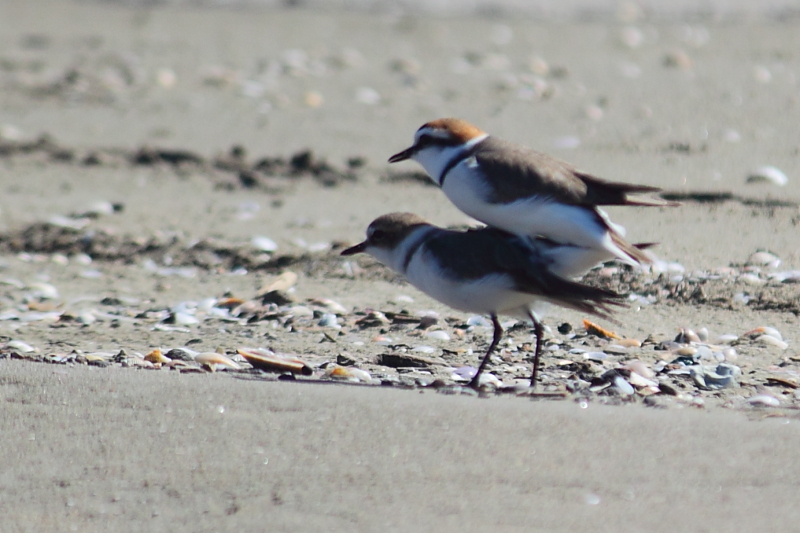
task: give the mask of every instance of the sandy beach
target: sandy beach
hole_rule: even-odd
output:
[[[1,418],[0,531],[399,531],[738,530],[756,527],[791,530],[799,519],[796,500],[800,340],[800,143],[795,133],[800,97],[797,18],[779,1],[757,10],[730,1],[708,11],[629,4],[567,4],[560,10],[498,8],[435,12],[315,3],[300,8],[7,0],[0,2],[0,388],[5,404]],[[444,227],[472,224],[410,163],[389,166],[386,158],[409,145],[419,125],[442,116],[461,116],[493,134],[557,156],[603,178],[662,187],[680,208],[609,208],[633,242],[657,242],[658,271],[638,273],[610,264],[589,274],[587,282],[630,294],[629,307],[614,314],[619,324],[594,320],[640,347],[586,334],[581,313],[555,308],[545,317],[547,343],[540,398],[469,392],[453,377],[453,368],[476,365],[491,338],[491,328],[426,297],[367,257],[344,260],[338,251],[362,239],[369,221],[390,211],[413,211]],[[505,384],[519,383],[529,372],[530,327],[509,322],[507,339],[489,369]],[[305,361],[314,375],[291,380],[248,370],[237,348],[262,347]],[[192,359],[155,365],[141,359],[157,349],[173,358],[222,351],[246,369],[203,372]],[[633,360],[646,367],[651,385],[637,383],[634,395],[614,389],[613,375],[629,378]],[[369,372],[370,379],[355,383],[326,378],[335,367]],[[713,385],[718,365],[736,369],[736,379],[722,389]],[[298,276],[268,301],[263,294],[287,270]],[[677,362],[682,356],[706,369],[706,382]]]

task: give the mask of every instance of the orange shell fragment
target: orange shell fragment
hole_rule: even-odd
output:
[[[622,337],[612,331],[604,329],[604,328],[586,319],[583,320],[583,325],[586,330],[588,334],[590,334],[605,338],[612,339],[622,339]]]

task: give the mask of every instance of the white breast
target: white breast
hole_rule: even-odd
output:
[[[424,248],[411,259],[406,272],[406,279],[417,288],[431,297],[453,308],[461,311],[488,314],[493,313],[525,317],[527,309],[536,302],[532,295],[512,290],[513,283],[509,276],[502,274],[496,274],[473,280],[453,279],[438,267],[434,258],[425,252]]]

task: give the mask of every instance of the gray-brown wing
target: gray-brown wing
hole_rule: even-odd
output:
[[[512,235],[491,227],[467,232],[444,232],[426,241],[425,246],[439,261],[443,268],[455,276],[464,279],[478,279],[493,273],[502,273],[510,276],[518,291],[542,297],[561,305],[607,318],[610,311],[610,305],[620,305],[621,296],[613,292],[577,283],[558,276],[549,271],[550,260],[543,256],[535,246],[531,246],[525,238]]]
[[[489,136],[475,153],[475,157],[492,186],[492,192],[488,200],[493,203],[509,203],[521,197],[537,195],[548,196],[560,202],[575,205],[653,205],[645,200],[628,200],[627,194],[649,193],[658,192],[659,188],[647,186],[607,181],[582,172],[568,163],[543,153]],[[657,202],[654,205],[664,205],[665,201]]]

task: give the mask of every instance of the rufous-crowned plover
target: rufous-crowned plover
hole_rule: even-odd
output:
[[[658,199],[629,198],[629,194],[659,192],[659,188],[648,186],[606,181],[581,171],[567,163],[537,151],[491,136],[477,127],[461,119],[443,118],[426,123],[417,130],[413,145],[389,158],[390,163],[411,159],[417,161],[457,207],[466,214],[484,223],[519,235],[544,237],[561,244],[569,244],[597,252],[597,262],[616,258],[632,266],[650,263],[650,257],[624,239],[625,229],[611,222],[606,213],[598,207],[607,205],[638,206],[664,206],[677,204]]]
[[[610,319],[611,306],[624,306],[619,294],[572,281],[555,274],[550,267],[562,257],[557,245],[550,243],[543,247],[537,246],[537,240],[517,236],[492,227],[462,232],[442,229],[411,213],[391,213],[375,219],[368,227],[366,240],[343,251],[342,256],[365,252],[398,273],[418,289],[435,299],[457,310],[490,315],[494,328],[493,340],[469,385],[479,387],[481,374],[504,332],[497,315],[509,315],[533,321],[536,343],[533,367],[530,382],[532,387],[536,384],[543,332],[539,314],[543,303],[550,303]]]

